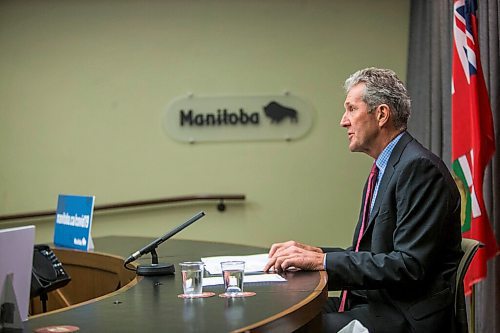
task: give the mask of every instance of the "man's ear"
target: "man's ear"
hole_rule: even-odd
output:
[[[377,107],[376,112],[376,116],[380,127],[382,127],[386,126],[389,122],[391,115],[390,109],[388,105],[386,104],[381,104]]]

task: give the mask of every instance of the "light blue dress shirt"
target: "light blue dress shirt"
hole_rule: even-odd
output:
[[[370,208],[370,213],[373,208],[374,204],[378,191],[380,183],[388,163],[390,157],[394,148],[404,133],[403,131],[391,141],[384,149],[378,157],[375,162],[378,168],[378,174],[374,190]]]

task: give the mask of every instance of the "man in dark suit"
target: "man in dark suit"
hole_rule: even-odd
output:
[[[345,109],[340,125],[348,130],[349,148],[352,152],[363,152],[374,158],[373,173],[363,191],[363,200],[358,223],[354,233],[352,247],[347,249],[315,247],[292,241],[272,245],[266,270],[282,271],[292,267],[310,270],[327,270],[330,290],[342,290],[340,298],[331,300],[323,316],[324,330],[330,332],[336,332],[350,322],[356,319],[372,332],[454,332],[454,288],[456,271],[462,255],[460,224],[460,196],[453,179],[443,162],[414,139],[406,130],[411,107],[406,88],[392,70],[369,68],[354,73],[345,83],[347,95],[344,105]]]

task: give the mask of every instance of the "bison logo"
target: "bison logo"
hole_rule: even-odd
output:
[[[265,115],[271,119],[271,123],[279,124],[284,118],[290,118],[290,121],[296,123],[298,122],[298,115],[296,109],[288,108],[274,101],[273,101],[264,107],[264,111]]]

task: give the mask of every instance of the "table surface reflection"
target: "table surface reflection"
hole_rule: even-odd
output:
[[[25,324],[25,331],[30,332],[39,327],[58,325],[71,325],[78,326],[81,332],[150,332],[154,331],[183,332],[216,332],[275,331],[286,332],[296,330],[316,317],[327,298],[327,280],[325,272],[308,272],[300,271],[283,273],[288,282],[245,283],[245,290],[256,292],[255,296],[244,298],[223,298],[216,296],[223,292],[223,285],[204,287],[204,291],[212,291],[217,295],[209,298],[185,299],[177,297],[182,291],[182,280],[178,263],[198,260],[202,257],[229,255],[245,255],[263,253],[268,249],[249,246],[201,241],[177,240],[170,239],[159,246],[157,250],[160,262],[175,263],[176,273],[172,276],[141,277],[135,286],[111,296],[63,311],[29,319]],[[109,236],[94,239],[95,251],[126,257],[153,240],[149,238],[135,237]],[[145,255],[136,262],[144,264],[151,262],[150,255]]]

